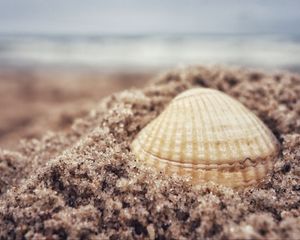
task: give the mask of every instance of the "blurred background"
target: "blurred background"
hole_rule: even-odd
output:
[[[38,137],[46,130],[58,130],[67,129],[75,118],[85,115],[95,104],[97,100],[114,92],[127,88],[144,86],[148,80],[159,72],[174,67],[198,64],[205,65],[213,65],[217,64],[259,68],[269,70],[286,70],[300,72],[300,1],[294,0],[281,1],[259,0],[248,1],[230,0],[224,1],[210,0],[154,0],[150,1],[132,0],[113,0],[109,1],[99,0],[51,0],[0,0],[0,147],[14,147],[17,139],[21,137],[29,138]]]

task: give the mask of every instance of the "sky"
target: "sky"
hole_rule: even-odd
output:
[[[77,34],[134,34],[157,33],[177,34],[196,33],[300,33],[300,0],[253,0],[249,1],[235,0],[133,0],[12,0],[0,0],[0,33],[44,33]]]

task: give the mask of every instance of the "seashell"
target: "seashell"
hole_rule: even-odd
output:
[[[260,182],[273,167],[273,160],[277,157],[280,148],[277,140],[273,134],[257,116],[236,100],[217,90],[205,88],[195,88],[184,92],[173,99],[166,109],[140,132],[132,143],[131,148],[138,161],[154,169],[167,174],[177,174],[186,178],[193,183],[203,183],[209,181],[234,188],[248,186]]]

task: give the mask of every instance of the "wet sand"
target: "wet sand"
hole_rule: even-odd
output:
[[[26,139],[16,146],[14,151],[0,150],[0,238],[57,239],[133,239],[204,239],[298,239],[300,235],[300,93],[300,76],[292,73],[265,73],[253,70],[213,67],[211,68],[194,67],[167,72],[153,79],[143,88],[127,90],[111,95],[100,101],[92,100],[92,105],[85,108],[86,112],[73,118],[66,130],[58,128],[53,132],[42,131],[38,139]],[[282,145],[282,150],[279,158],[274,164],[274,169],[259,186],[255,186],[239,191],[209,183],[194,187],[182,179],[139,168],[130,149],[130,144],[138,132],[162,111],[174,96],[187,89],[200,86],[215,88],[225,92],[240,101],[260,117],[276,136]],[[75,108],[75,96],[67,108]]]

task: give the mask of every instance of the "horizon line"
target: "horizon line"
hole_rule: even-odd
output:
[[[254,31],[242,32],[208,32],[210,31],[204,32],[135,32],[137,33],[131,32],[126,33],[124,32],[101,32],[103,33],[97,32],[63,32],[59,31],[55,32],[33,31],[0,31],[0,35],[16,35],[14,36],[20,35],[27,36],[25,35],[45,36],[100,36],[138,36],[173,36],[206,35],[300,35],[300,32],[288,31],[272,31],[268,32],[264,31],[252,32]]]

